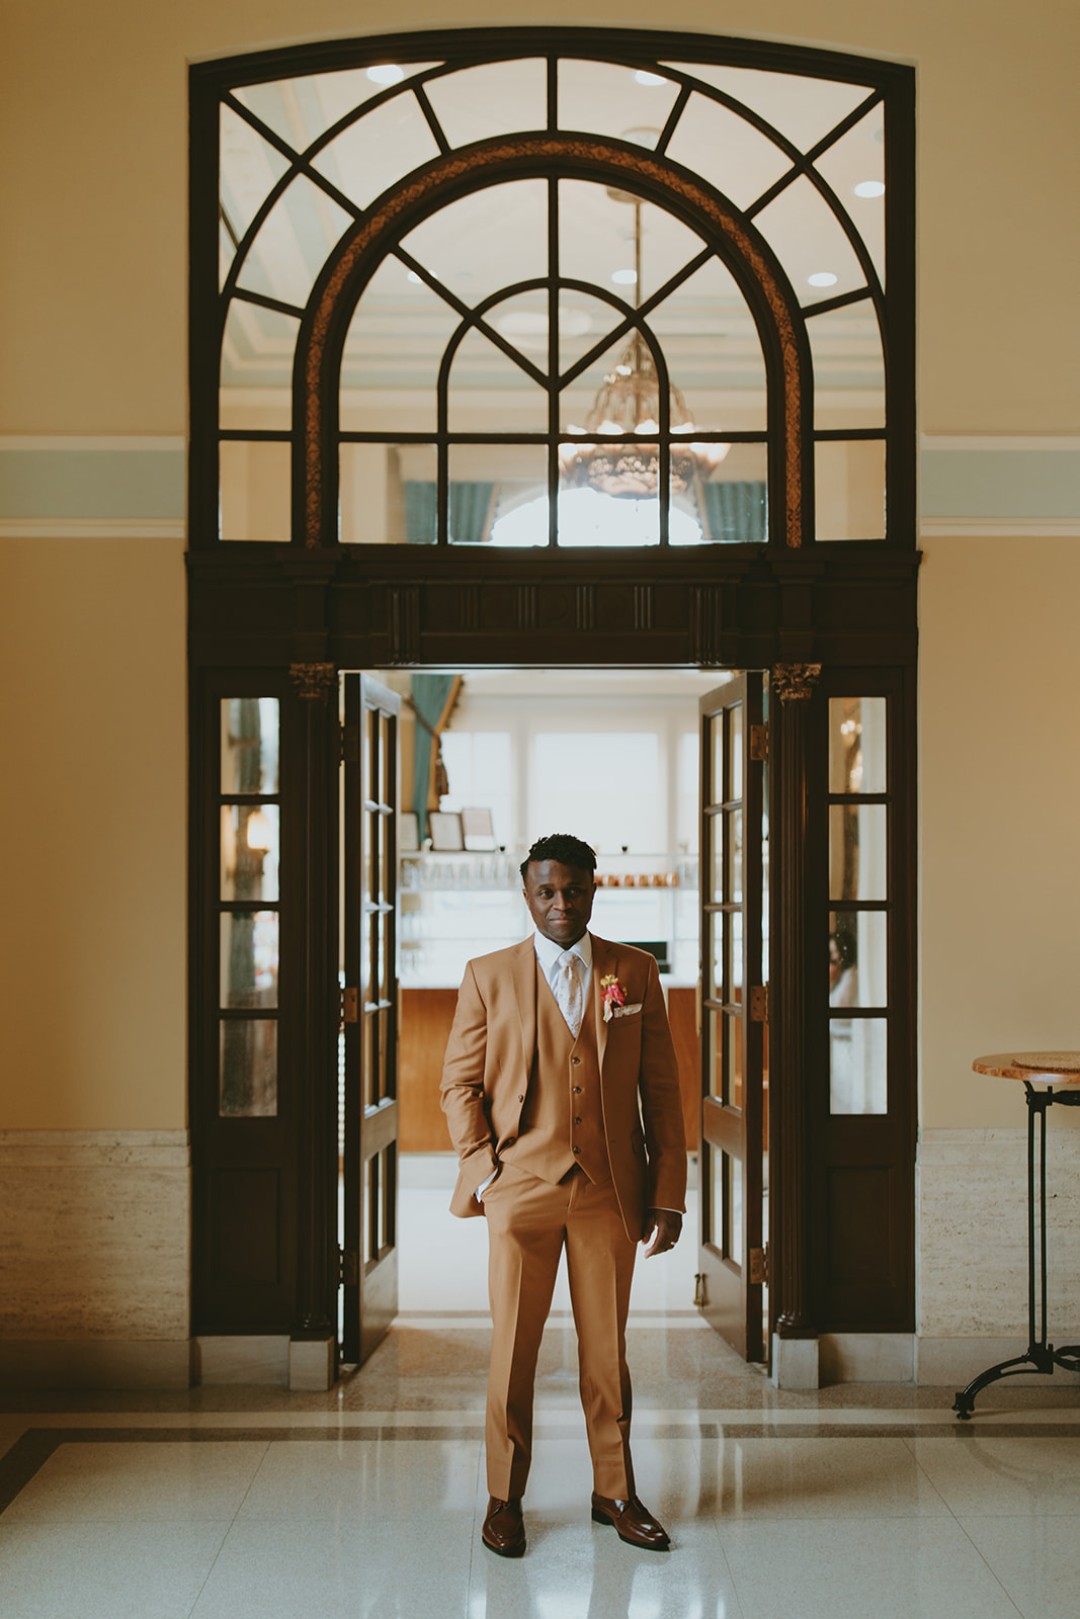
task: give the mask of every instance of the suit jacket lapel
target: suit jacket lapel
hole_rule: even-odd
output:
[[[608,1036],[608,1026],[603,1017],[603,1001],[601,987],[601,978],[616,971],[616,955],[613,945],[592,935],[593,959],[592,988],[594,1021],[596,1030],[598,1063],[602,1074]]]
[[[534,942],[531,937],[517,946],[512,975],[514,990],[521,1030],[523,1070],[526,1085],[530,1076],[536,1045],[536,958]]]

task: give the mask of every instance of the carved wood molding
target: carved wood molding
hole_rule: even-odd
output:
[[[329,691],[337,686],[337,668],[333,662],[292,662],[290,666],[290,676],[299,698],[306,701],[325,703]]]
[[[419,661],[420,647],[421,589],[419,584],[391,585],[390,592],[390,624],[391,663],[395,665],[409,665]]]
[[[772,686],[782,702],[805,701],[809,699],[821,673],[822,667],[821,663],[783,663],[775,665],[772,671]]]

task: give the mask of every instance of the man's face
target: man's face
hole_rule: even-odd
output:
[[[595,894],[594,875],[588,870],[566,866],[556,861],[529,862],[523,890],[526,904],[536,927],[543,936],[566,950],[584,935],[592,911]]]

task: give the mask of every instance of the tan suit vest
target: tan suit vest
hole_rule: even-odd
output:
[[[557,1184],[572,1167],[579,1166],[593,1183],[604,1184],[611,1179],[603,1117],[592,986],[585,993],[585,1012],[577,1040],[572,1036],[538,961],[536,965],[536,1021],[537,1039],[526,1101],[522,1109],[519,1137],[503,1149],[501,1158],[551,1184]]]

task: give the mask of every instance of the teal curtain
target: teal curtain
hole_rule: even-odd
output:
[[[494,515],[496,485],[492,482],[452,481],[449,493],[449,515],[450,537],[453,542],[476,544],[488,540]],[[437,536],[437,485],[433,482],[407,480],[404,484],[406,532],[407,543],[435,543]]]
[[[457,543],[481,543],[489,539],[493,514],[495,485],[490,482],[451,482],[449,494],[449,522],[451,539]]]
[[[437,537],[436,484],[432,482],[406,480],[404,486],[406,541],[411,544],[434,544]]]
[[[414,808],[417,816],[420,841],[427,835],[428,799],[432,753],[436,740],[434,733],[445,708],[457,677],[453,675],[416,673],[412,678],[411,702],[416,714],[414,754]]]
[[[766,485],[764,480],[733,480],[706,483],[703,487],[704,507],[702,513],[707,539],[716,542],[765,542],[767,538],[766,517]]]

